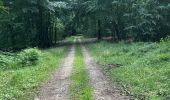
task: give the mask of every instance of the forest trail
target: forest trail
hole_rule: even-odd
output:
[[[59,69],[53,74],[51,78],[40,90],[37,97],[36,96],[34,100],[69,100],[69,89],[71,81],[70,79],[71,75],[73,62],[74,60],[75,51],[75,47],[76,46],[72,45],[67,56],[64,61],[61,65]]]
[[[128,100],[130,99],[126,96],[124,96],[120,95],[119,90],[115,88],[112,87],[111,83],[102,72],[96,62],[94,61],[89,52],[85,47],[86,46],[82,45],[82,48],[84,56],[85,61],[88,71],[90,79],[90,84],[92,85],[94,98],[96,100]]]
[[[53,74],[51,79],[41,88],[38,94],[35,98],[34,100],[68,100],[70,99],[69,90],[71,82],[71,77],[72,69],[74,61],[75,51],[75,46],[73,45],[70,49],[68,54],[64,61],[61,65],[59,69]],[[125,96],[120,95],[120,93],[118,89],[112,87],[111,83],[107,78],[102,72],[100,68],[95,61],[91,56],[89,52],[86,48],[82,42],[81,44],[81,40],[82,39],[78,38],[78,43],[79,41],[82,49],[85,65],[86,65],[87,71],[89,74],[90,81],[90,85],[91,85],[93,90],[94,100],[129,100],[129,98]]]

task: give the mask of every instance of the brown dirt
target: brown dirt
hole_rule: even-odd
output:
[[[70,78],[71,76],[72,66],[74,59],[75,48],[73,45],[70,49],[68,54],[64,61],[61,65],[59,69],[53,74],[51,78],[40,90],[38,94],[35,98],[34,100],[69,100],[69,89],[71,81]]]
[[[71,78],[70,80],[71,75],[74,58],[75,52],[75,48],[73,45],[70,49],[68,54],[63,63],[61,63],[61,65],[59,69],[53,74],[48,82],[42,87],[37,95],[34,100],[69,100],[69,89],[71,82]],[[102,72],[99,66],[95,61],[90,55],[88,50],[86,49],[84,45],[82,45],[82,48],[86,65],[87,66],[87,70],[89,74],[90,79],[90,83],[93,89],[94,100],[129,100],[129,97],[120,95],[120,91],[115,87],[113,87],[112,83]],[[81,41],[81,39],[77,39],[79,40],[80,43]]]
[[[90,55],[87,49],[83,46],[82,47],[85,61],[89,74],[90,80],[91,86],[92,84],[94,94],[92,95],[94,95],[94,99],[97,100],[129,100],[129,97],[120,95],[120,91],[115,87],[113,89],[112,82],[107,79],[107,78],[102,72],[99,67]]]

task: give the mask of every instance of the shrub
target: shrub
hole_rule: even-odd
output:
[[[15,58],[13,56],[3,55],[5,54],[0,54],[0,68],[3,69],[7,69],[7,67],[10,68],[8,67],[12,67],[13,64],[14,66],[14,62],[15,62],[13,58]]]
[[[167,38],[162,38],[160,41],[161,44],[169,43],[170,41],[170,36],[165,37]]]
[[[12,53],[4,52],[2,53],[1,51],[0,56],[0,69],[6,70],[9,69],[15,69],[20,67],[33,65],[36,64],[39,59],[41,54],[40,50],[39,50],[36,48],[29,48],[31,49],[26,49],[18,53]]]
[[[29,48],[31,49],[26,49],[21,52],[18,54],[17,55],[17,59],[20,65],[21,64],[22,66],[36,64],[39,59],[41,54],[40,50],[39,50],[36,48]]]
[[[166,54],[160,54],[159,56],[158,54],[158,59],[161,61],[168,61],[170,58],[170,56]]]

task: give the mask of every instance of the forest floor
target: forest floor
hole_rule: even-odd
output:
[[[77,41],[76,45],[73,45],[69,51],[69,52],[63,63],[61,63],[61,65],[59,69],[53,74],[51,78],[40,90],[38,94],[35,98],[35,100],[69,100],[67,99],[76,100],[127,100],[130,98],[129,97],[121,95],[120,90],[119,92],[118,88],[112,86],[112,82],[104,75],[100,68],[95,61],[91,56],[89,52],[86,48],[83,43],[80,43],[81,39],[77,37],[76,39]]]
[[[56,48],[51,48],[43,50],[39,50],[39,52],[41,52],[40,56],[38,58],[38,62],[37,60],[36,64],[26,65],[21,66],[20,63],[14,62],[16,61],[18,57],[17,54],[13,53],[12,52],[13,56],[6,56],[3,58],[7,59],[7,61],[3,61],[7,63],[7,66],[4,67],[7,68],[3,70],[1,65],[0,67],[0,100],[33,100],[37,91],[42,85],[44,82],[45,81],[49,79],[49,75],[51,75],[51,73],[58,69],[60,64],[63,60],[65,57],[66,53],[68,50],[69,49],[65,46],[61,46]],[[14,59],[10,58],[12,57],[16,59]],[[2,61],[3,60],[1,60],[0,65]],[[23,54],[22,57],[24,56],[25,57]]]

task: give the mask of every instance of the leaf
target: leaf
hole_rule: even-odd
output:
[[[169,9],[165,6],[161,5],[161,6],[156,7],[161,10]]]
[[[49,2],[49,5],[57,8],[67,8],[68,7],[68,3],[60,1],[58,2]]]
[[[113,1],[112,4],[119,4],[119,1]]]

